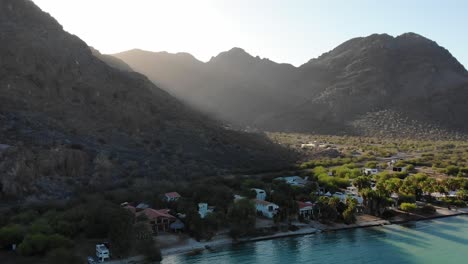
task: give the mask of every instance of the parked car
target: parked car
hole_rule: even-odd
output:
[[[96,264],[96,262],[93,257],[89,256],[87,258],[87,263],[90,264]]]

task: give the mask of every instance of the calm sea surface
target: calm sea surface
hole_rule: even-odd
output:
[[[447,263],[468,264],[468,216],[458,216],[432,220],[416,222],[402,225],[394,225],[382,227],[358,229],[328,233],[323,233],[298,237],[270,240],[220,248],[214,251],[191,256],[187,255],[170,256],[163,260],[162,264],[195,263],[199,264],[232,263],[253,263],[270,264],[279,263],[283,264],[298,263],[397,263]]]

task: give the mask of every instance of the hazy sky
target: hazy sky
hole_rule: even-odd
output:
[[[395,0],[391,1],[369,0],[316,0],[164,0],[32,0],[45,11],[50,13],[69,31],[104,53],[114,53],[134,48],[138,48],[152,51],[189,52],[201,60],[205,61],[222,51],[235,47],[241,47],[251,54],[272,59],[278,62],[286,62],[299,65],[331,49],[350,38],[369,35],[373,33],[386,33],[397,35],[407,32],[415,32],[434,40],[449,50],[463,65],[468,66],[468,1],[458,0]]]

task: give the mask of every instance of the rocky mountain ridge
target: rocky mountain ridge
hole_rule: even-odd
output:
[[[61,25],[49,15],[43,12],[30,0],[1,0],[0,5],[0,104],[0,144],[6,146],[0,155],[0,197],[26,196],[34,193],[42,198],[53,197],[65,197],[81,188],[96,189],[129,184],[137,178],[173,180],[254,170],[266,170],[287,166],[292,159],[291,153],[271,143],[263,136],[227,130],[221,124],[190,108],[156,86],[140,73],[123,71],[109,66],[79,38],[64,31]]]
[[[206,63],[198,61],[192,56],[187,56],[187,61],[174,63],[173,55],[164,52],[164,64],[160,60],[161,53],[146,52],[141,50],[124,52],[112,55],[128,63],[131,67],[149,77],[153,82],[160,83],[162,88],[195,107],[216,116],[220,119],[242,127],[253,127],[261,130],[321,133],[336,133],[361,134],[362,130],[372,131],[371,127],[356,128],[356,123],[368,126],[369,122],[353,122],[383,111],[397,112],[404,117],[419,123],[427,124],[430,132],[434,127],[449,134],[467,133],[468,126],[463,120],[468,111],[463,102],[468,98],[468,73],[464,68],[445,48],[441,47],[435,42],[415,33],[406,33],[395,37],[385,34],[377,34],[352,39],[298,67],[286,64],[279,64],[269,60],[252,56],[240,48],[233,48],[214,57]]]

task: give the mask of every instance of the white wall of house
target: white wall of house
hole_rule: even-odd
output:
[[[264,203],[256,202],[256,208],[257,212],[260,212],[264,217],[272,219],[275,214],[276,214],[279,207],[279,206],[273,203]]]
[[[250,189],[253,190],[256,192],[256,199],[259,200],[263,200],[263,202],[266,198],[266,192],[264,190],[255,188]]]
[[[206,203],[199,203],[198,206],[199,210],[198,211],[201,218],[204,218],[209,214],[213,212],[213,210],[208,208],[208,204]]]

